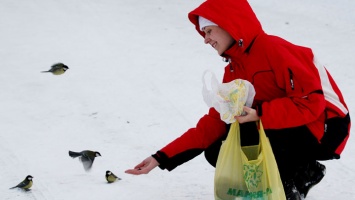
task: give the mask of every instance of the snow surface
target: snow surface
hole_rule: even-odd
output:
[[[212,48],[205,44],[187,18],[187,13],[199,5],[203,0],[177,1],[151,0],[109,0],[103,1],[85,0],[0,0],[0,55],[1,59],[0,88],[0,199],[20,200],[25,199],[71,200],[126,199],[213,200],[213,169],[201,155],[171,172],[163,171],[157,168],[147,175],[136,176],[123,173],[127,169],[131,168],[196,124],[199,118],[206,113],[208,108],[203,102],[201,92],[202,86],[201,77],[205,69],[212,69],[221,78],[225,64]],[[251,0],[250,2],[267,33],[277,35],[297,44],[312,47],[322,63],[326,65],[341,89],[352,115],[355,116],[354,76],[355,72],[355,1],[349,0],[297,0],[269,1]],[[355,180],[354,137],[350,138],[340,160],[323,162],[327,168],[327,173],[322,182],[311,190],[307,199],[314,200],[355,199],[354,184]],[[103,155],[95,160],[92,172],[86,173],[81,164],[68,156],[68,150],[79,151],[86,149],[97,150]],[[56,76],[39,72],[48,69],[56,62],[63,62],[71,68],[63,75]],[[29,174],[34,177],[34,184],[30,192],[8,189],[24,179]],[[111,184],[106,184],[105,170],[110,170],[123,180]]]

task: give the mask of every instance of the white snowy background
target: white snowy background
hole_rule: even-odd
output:
[[[204,70],[209,69],[215,72],[221,80],[225,64],[209,45],[205,45],[187,18],[187,13],[203,2],[202,0],[179,1],[149,0],[108,0],[104,1],[86,0],[0,0],[0,199],[20,200],[25,199],[71,200],[126,199],[212,200],[214,168],[209,165],[202,155],[170,172],[157,168],[147,175],[135,176],[123,173],[127,169],[131,168],[195,125],[199,118],[208,111],[201,94],[201,77]],[[300,0],[296,1],[288,0],[250,0],[251,4],[267,33],[277,35],[297,44],[312,47],[320,60],[328,69],[340,86],[351,113],[355,117],[355,53],[355,1],[349,0]],[[355,199],[355,178],[355,138],[351,136],[340,160],[323,162],[327,168],[327,173],[323,181],[311,190],[307,199],[314,200]],[[79,151],[86,149],[97,150],[103,155],[95,160],[92,170],[87,173],[77,159],[68,157],[68,150]],[[8,189],[24,179],[29,174],[35,177],[31,192]],[[48,70],[55,62],[63,62],[71,68],[63,75],[57,76],[39,71]],[[108,185],[104,177],[106,170],[110,170],[123,180]]]

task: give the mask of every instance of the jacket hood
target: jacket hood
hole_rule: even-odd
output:
[[[198,17],[201,16],[215,23],[220,27],[227,31],[237,42],[241,51],[244,52],[249,46],[258,34],[263,33],[262,27],[260,23],[248,2],[245,0],[207,0],[198,7],[189,13],[188,16],[189,20],[194,24],[197,31],[203,37],[205,36],[204,32],[200,31],[198,20]]]

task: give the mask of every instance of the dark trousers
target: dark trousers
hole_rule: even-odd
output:
[[[299,168],[317,159],[322,152],[321,147],[317,140],[306,126],[276,130],[264,130],[269,139],[279,170],[281,178],[284,181],[294,178],[296,173]],[[255,122],[240,124],[241,142],[241,146],[255,145],[259,143],[259,134]],[[215,142],[206,149],[204,153],[207,160],[211,165],[215,167],[217,161],[219,150],[223,140],[226,140],[227,134]]]

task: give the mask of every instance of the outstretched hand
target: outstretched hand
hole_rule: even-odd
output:
[[[261,118],[257,115],[257,111],[254,109],[250,108],[246,106],[245,107],[244,105],[243,110],[246,114],[247,115],[237,116],[234,118],[241,124],[247,122],[257,121]]]
[[[129,169],[125,171],[125,173],[130,174],[136,175],[147,174],[153,169],[159,165],[159,164],[156,160],[156,159],[151,156],[144,160],[136,166],[135,165],[134,169]]]

